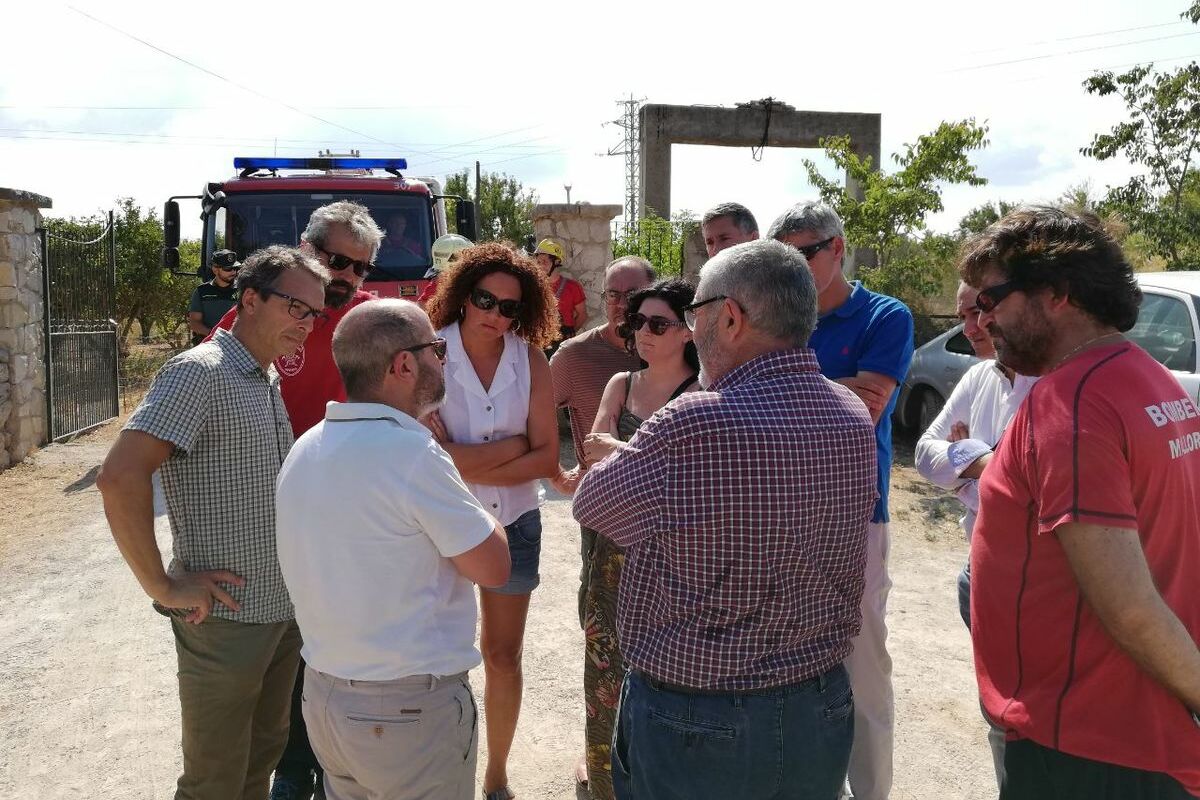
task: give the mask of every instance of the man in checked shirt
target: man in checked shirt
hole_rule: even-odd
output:
[[[681,396],[645,422],[629,443],[584,475],[574,498],[574,517],[627,549],[618,608],[618,628],[629,671],[623,687],[612,760],[616,797],[835,798],[846,774],[853,732],[853,699],[843,662],[860,627],[868,525],[876,497],[874,429],[866,408],[848,388],[825,379],[807,343],[816,321],[816,290],[802,253],[776,241],[755,241],[724,250],[703,267],[696,297],[685,318],[694,332],[706,390]]]

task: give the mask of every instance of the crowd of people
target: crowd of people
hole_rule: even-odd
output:
[[[617,258],[603,273],[603,321],[589,330],[583,288],[562,274],[563,246],[546,239],[531,256],[503,242],[459,247],[421,303],[374,298],[360,289],[385,237],[365,207],[343,200],[315,210],[297,247],[271,246],[235,263],[237,299],[221,320],[194,320],[205,341],[165,364],[108,455],[98,479],[113,536],[137,580],[172,626],[178,659],[183,761],[176,798],[470,798],[475,792],[479,721],[468,671],[483,663],[484,800],[512,800],[508,766],[523,696],[522,652],[530,599],[540,582],[543,482],[569,497],[580,528],[579,622],[583,632],[585,744],[575,777],[592,798],[889,798],[895,715],[887,634],[891,413],[913,352],[913,316],[901,302],[846,278],[843,222],[829,205],[802,201],[778,216],[764,238],[747,208],[730,202],[706,212],[701,225],[709,258],[696,283],[666,278],[642,257]],[[1134,324],[1141,295],[1120,249],[1094,217],[1047,206],[1012,211],[963,247],[956,307],[979,358],[916,447],[918,470],[962,498],[971,557],[958,582],[960,611],[971,632],[982,712],[1001,798],[1180,798],[1200,795],[1200,522],[1200,412],[1169,373],[1120,334]],[[154,536],[153,475],[160,474],[174,550],[165,568]],[[558,410],[568,413],[576,464],[559,463]]]

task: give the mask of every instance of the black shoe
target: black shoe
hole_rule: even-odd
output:
[[[312,800],[314,793],[314,778],[312,773],[294,774],[287,774],[277,773],[270,792],[269,800]]]

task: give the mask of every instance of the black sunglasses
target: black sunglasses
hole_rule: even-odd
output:
[[[501,300],[487,290],[476,288],[470,293],[470,302],[481,311],[487,311],[497,307],[501,316],[510,319],[516,319],[525,307],[522,301],[509,299]]]
[[[661,336],[674,327],[685,327],[685,322],[672,320],[659,316],[648,317],[640,313],[626,315],[626,325],[632,331],[641,330],[643,326],[648,326],[650,333]]]
[[[1006,282],[992,286],[980,291],[977,295],[975,305],[980,312],[987,313],[993,312],[1000,302],[1012,293],[1022,290],[1022,286],[1014,279]]]
[[[436,358],[441,361],[445,361],[447,355],[448,345],[446,340],[442,338],[437,338],[435,340],[410,347],[402,348],[400,352],[411,352],[415,353],[426,348],[431,348]]]
[[[693,303],[684,307],[684,319],[685,323],[690,330],[694,331],[696,324],[696,310],[708,304],[718,301],[728,299],[726,295],[716,295],[707,299]]]
[[[356,260],[341,254],[331,252],[313,242],[313,247],[325,256],[330,269],[338,272],[351,267],[357,276],[361,277],[371,272],[375,268],[373,263]]]
[[[329,317],[322,311],[313,307],[301,300],[292,296],[269,287],[255,289],[264,299],[275,296],[288,301],[288,312],[294,318],[302,321],[310,317],[316,320],[328,321]]]
[[[834,236],[813,244],[801,246],[794,246],[798,250],[805,256],[806,259],[810,259],[822,250],[830,246],[836,237]]]

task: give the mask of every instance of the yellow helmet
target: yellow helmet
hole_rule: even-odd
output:
[[[565,253],[561,245],[551,239],[547,238],[540,242],[534,252],[535,256],[543,253],[555,258],[560,262],[565,261]]]
[[[457,234],[446,234],[436,239],[431,248],[433,264],[432,272],[441,272],[448,264],[452,256],[461,250],[474,245],[469,239]]]

